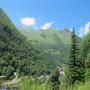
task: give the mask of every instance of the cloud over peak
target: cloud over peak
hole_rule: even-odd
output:
[[[26,18],[21,18],[21,20],[20,20],[22,25],[27,26],[35,26],[36,24],[36,19],[32,17],[24,17]]]
[[[54,22],[48,22],[46,23],[42,26],[41,27],[42,30],[46,30],[50,29],[53,23]]]
[[[90,22],[87,22],[84,27],[80,28],[79,35],[80,36],[82,37],[86,35],[90,32]]]

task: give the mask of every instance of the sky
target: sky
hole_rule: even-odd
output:
[[[37,29],[38,29],[42,28],[41,29],[45,30],[49,28],[63,29],[64,28],[72,28],[74,27],[79,35],[82,36],[82,35],[87,33],[89,31],[88,29],[90,26],[90,0],[0,0],[0,7],[4,9],[4,10],[10,18],[14,24],[18,27],[21,27],[19,26],[23,25],[28,27],[31,26]]]

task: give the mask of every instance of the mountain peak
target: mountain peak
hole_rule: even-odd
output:
[[[71,33],[70,29],[66,28],[64,28],[63,31],[67,33]]]

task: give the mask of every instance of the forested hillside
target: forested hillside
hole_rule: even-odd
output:
[[[45,30],[40,30],[36,32],[32,29],[32,32],[31,29],[27,31],[31,31],[29,32],[26,31],[28,30],[24,28],[25,30],[20,29],[20,30],[28,39],[28,40],[32,41],[32,43],[36,45],[40,48],[44,50],[44,52],[48,53],[49,57],[47,58],[53,61],[53,62],[65,64],[67,62],[68,58],[68,54],[70,46],[71,40],[71,38],[70,37],[72,32],[68,29],[66,28],[63,30],[59,30],[51,29],[47,30],[43,31]],[[77,39],[78,43],[82,42],[82,39],[79,37],[77,37]]]
[[[20,75],[27,75],[31,74],[33,75],[37,73],[38,74],[40,74],[44,72],[50,72],[50,70],[54,68],[55,64],[51,61],[49,62],[47,59],[47,54],[44,53],[43,50],[38,49],[35,45],[32,45],[32,43],[27,41],[26,39],[17,29],[12,23],[11,21],[2,9],[0,9],[0,75],[4,75],[9,77],[10,78],[9,76],[13,76],[14,74],[14,72],[16,72]]]
[[[68,56],[68,52],[67,52],[69,49],[70,42],[70,38],[71,32],[67,29],[64,31],[52,30],[48,30],[44,31],[42,30],[38,32],[31,34],[32,35],[27,38],[30,40],[32,40],[32,42],[41,48],[45,50],[43,51],[45,51],[52,57],[50,59],[58,63],[65,63],[67,60]]]

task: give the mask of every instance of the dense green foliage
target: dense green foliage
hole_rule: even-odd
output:
[[[74,85],[76,81],[77,82],[84,81],[84,76],[85,78],[84,74],[85,75],[84,73],[85,69],[84,71],[84,66],[82,65],[84,65],[82,61],[82,59],[80,53],[79,46],[77,42],[76,37],[74,30],[73,31],[71,36],[72,40],[71,39],[72,44],[71,42],[70,54],[69,63],[68,61],[69,65],[68,63],[69,70],[69,74],[68,77],[70,78],[68,78],[70,85]]]
[[[55,64],[51,61],[50,63],[47,59],[47,55],[48,57],[47,53],[43,52],[43,50],[39,49],[29,41],[27,41],[25,37],[19,32],[9,19],[2,9],[0,9],[0,75],[4,75],[8,77],[13,76],[15,71],[16,72],[17,72],[19,76],[22,75],[27,75],[31,74],[33,75],[37,74],[39,75],[43,73],[50,73],[50,70],[54,68]]]
[[[83,60],[85,63],[86,76],[86,80],[90,80],[90,33],[88,33],[88,35],[84,38],[82,46],[82,56]]]
[[[49,57],[48,58],[51,62],[51,60],[57,64],[61,63],[59,64],[63,63],[65,64],[68,59],[68,53],[71,41],[70,43],[70,41],[71,37],[70,39],[71,31],[68,29],[64,29],[63,31],[59,30],[55,30],[53,29],[42,31],[44,30],[39,30],[38,32],[34,32],[34,30],[30,32],[29,31],[28,33],[26,28],[26,31],[24,30],[21,29],[20,31],[30,40],[31,40],[33,44],[37,45],[38,47],[42,49],[47,53],[48,53]],[[78,37],[77,36],[77,40],[80,42],[81,39]],[[24,31],[24,33],[22,32]]]

